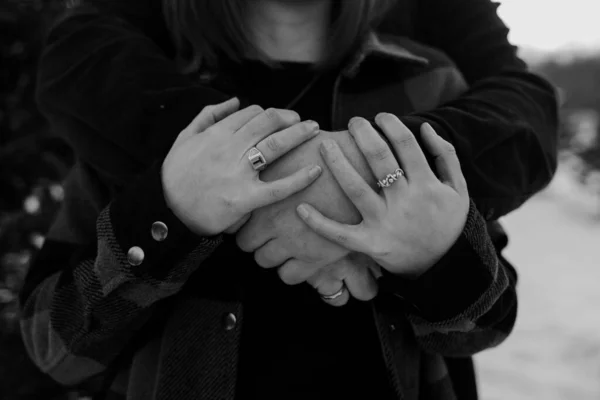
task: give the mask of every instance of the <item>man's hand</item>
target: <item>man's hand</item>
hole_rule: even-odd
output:
[[[306,281],[322,296],[323,301],[328,304],[334,306],[343,306],[349,301],[350,296],[362,301],[368,301],[373,299],[378,293],[378,285],[376,280],[381,274],[380,267],[369,257],[360,253],[350,253],[345,257],[334,263],[326,266],[320,269]],[[331,299],[326,297],[338,292],[341,294]]]
[[[287,261],[309,266],[313,273],[319,268],[334,263],[348,254],[348,250],[318,235],[299,218],[295,208],[302,203],[309,203],[327,217],[346,224],[358,224],[362,219],[357,209],[344,193],[323,161],[319,151],[320,144],[327,139],[334,139],[343,150],[351,164],[372,187],[376,187],[376,181],[364,157],[378,157],[377,154],[363,155],[348,131],[332,132],[322,131],[319,135],[298,147],[274,163],[261,173],[261,179],[268,182],[279,179],[304,166],[316,164],[323,166],[323,173],[312,185],[280,202],[255,210],[250,219],[238,232],[237,243],[242,250],[255,253],[255,258],[258,264],[266,268],[279,266]],[[288,284],[299,283],[306,280],[284,274],[281,278]]]

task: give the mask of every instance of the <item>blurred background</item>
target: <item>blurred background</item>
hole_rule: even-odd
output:
[[[560,166],[554,180],[549,187],[503,221],[511,240],[505,255],[519,270],[519,314],[515,330],[505,343],[476,357],[482,400],[600,400],[600,223],[600,31],[598,8],[593,0],[550,1],[544,0],[502,0],[499,13],[511,29],[511,41],[520,47],[522,55],[534,69],[552,81],[560,90],[562,110]],[[37,371],[27,358],[18,333],[16,297],[33,254],[44,244],[44,234],[63,197],[60,181],[72,163],[72,155],[67,146],[55,138],[36,109],[33,98],[37,58],[41,47],[41,27],[56,9],[49,0],[0,0],[0,399],[75,399]]]

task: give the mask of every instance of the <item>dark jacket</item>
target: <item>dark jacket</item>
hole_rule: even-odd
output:
[[[443,51],[457,66],[470,88],[462,97],[442,107],[401,116],[402,121],[416,134],[422,122],[429,122],[440,135],[455,145],[472,195],[480,200],[476,204],[487,220],[495,220],[517,208],[549,182],[556,168],[556,154],[558,115],[556,91],[547,81],[529,71],[525,63],[518,57],[517,48],[507,41],[508,29],[496,12],[498,5],[491,0],[397,0],[396,5],[378,27],[378,32],[404,37]],[[183,102],[188,103],[190,117],[205,105],[225,99],[222,93],[212,91],[179,75],[172,65],[153,58],[152,67],[144,68],[141,76],[132,72],[105,78],[102,99],[94,102],[55,92],[63,86],[49,87],[40,93],[42,109],[62,98],[53,108],[66,104],[71,110],[47,110],[51,111],[86,113],[85,122],[93,126],[117,119],[119,123],[108,129],[100,128],[96,139],[64,132],[80,149],[89,153],[95,140],[108,139],[129,150],[137,147],[137,138],[127,133],[139,128],[142,113],[148,106],[163,103],[160,92],[169,87],[172,95],[166,102],[180,108]],[[129,63],[135,55],[153,48],[162,56],[172,57],[175,53],[161,13],[161,0],[80,0],[120,17],[149,39],[141,43],[130,41],[122,51],[119,62]],[[105,57],[113,50],[104,46],[90,60],[98,70],[112,65]],[[104,26],[100,33],[93,26],[86,30],[88,49],[97,48],[102,39],[89,38],[93,31],[105,35],[110,26]],[[82,39],[75,35],[61,36],[61,49],[81,46]],[[82,83],[88,94],[98,93],[100,87]],[[122,114],[120,104],[129,103],[127,117]],[[153,129],[153,121],[149,121],[141,128]],[[172,128],[175,133],[186,123],[182,122]],[[77,63],[79,55],[73,54],[71,61]],[[73,110],[72,103],[79,103],[78,110]],[[103,113],[97,113],[97,107],[102,107]],[[428,103],[426,96],[419,100]],[[494,151],[502,146],[503,152]],[[112,39],[119,35],[113,31]],[[507,164],[507,158],[515,161]]]
[[[67,185],[67,201],[34,266],[21,297],[24,305],[23,334],[31,354],[41,368],[63,383],[75,383],[102,371],[144,331],[155,331],[148,327],[163,308],[171,311],[158,338],[150,339],[134,358],[128,373],[129,389],[137,388],[134,398],[143,398],[142,387],[161,395],[181,385],[180,379],[193,379],[204,391],[194,393],[205,398],[227,398],[234,381],[238,333],[234,322],[242,319],[242,306],[236,286],[211,288],[210,265],[227,263],[221,250],[211,256],[213,249],[220,244],[220,238],[199,238],[191,235],[164,205],[158,167],[176,135],[202,107],[228,97],[180,76],[157,47],[123,20],[92,13],[81,13],[62,22],[52,31],[40,74],[40,104],[54,126],[68,136],[81,157]],[[499,343],[511,330],[516,311],[515,272],[498,258],[485,229],[485,224],[472,204],[465,233],[449,254],[420,281],[407,286],[404,282],[387,282],[391,289],[373,304],[390,378],[400,396],[415,398],[428,368],[444,367],[440,355],[467,355]],[[333,125],[342,129],[350,117],[384,110],[406,116],[405,121],[413,127],[428,110],[464,83],[450,62],[439,53],[399,38],[391,38],[388,45],[374,45],[367,57],[340,77]],[[478,141],[475,133],[467,131],[455,141],[476,204],[491,218],[496,210],[509,210],[549,181],[554,166],[554,131],[522,126],[508,129],[513,119],[497,122],[503,140]],[[532,164],[523,166],[537,171],[524,191],[515,190],[514,177],[485,184],[478,190],[479,179],[495,175],[475,154],[502,160],[502,167],[519,163],[522,150],[535,155]],[[553,96],[545,82],[521,71],[542,104]],[[165,242],[154,242],[149,230],[156,219],[169,225],[169,237]],[[137,268],[127,264],[127,251],[137,245],[145,251],[145,261]],[[394,72],[384,84],[369,82],[369,68]],[[194,295],[183,286],[189,278],[215,296]],[[423,82],[433,82],[434,96],[419,97]],[[188,357],[213,363],[179,365]],[[191,311],[199,318],[192,330],[186,322]],[[356,93],[356,87],[380,88],[372,93]],[[493,127],[495,123],[479,116],[474,119]],[[511,196],[496,196],[496,185]],[[202,371],[201,376],[185,374],[191,370]],[[374,110],[361,109],[360,105],[373,104]],[[113,73],[107,68],[119,66],[123,70]],[[512,86],[499,94],[515,93]],[[185,342],[201,336],[203,341]],[[455,111],[449,102],[446,112]]]

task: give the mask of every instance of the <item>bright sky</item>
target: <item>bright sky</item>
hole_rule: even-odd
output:
[[[550,51],[562,49],[569,50],[573,47],[584,49],[596,48],[600,50],[600,0],[498,0],[501,4],[498,11],[501,17],[511,29],[510,40],[515,44]]]

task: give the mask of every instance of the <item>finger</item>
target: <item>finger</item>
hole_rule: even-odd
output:
[[[305,188],[315,181],[322,172],[322,168],[318,166],[304,168],[287,177],[271,182],[264,182],[260,181],[256,187],[243,201],[248,212],[261,207],[280,201]]]
[[[383,276],[383,274],[381,270],[381,266],[376,263],[374,261],[368,265],[368,268],[373,277],[377,280],[378,279]]]
[[[295,111],[283,109],[270,108],[257,115],[240,128],[236,133],[236,137],[239,135],[241,142],[247,147],[243,150],[248,150],[266,137],[276,132],[292,126],[300,122],[300,116]]]
[[[265,245],[260,248],[254,253],[254,257],[257,264],[263,268],[271,268],[279,266],[283,264],[288,260],[292,258],[287,250],[287,249],[280,245],[275,241],[270,241]]]
[[[381,212],[384,205],[382,198],[370,187],[349,162],[335,141],[329,139],[322,142],[321,147],[321,152],[327,164],[338,183],[344,192],[356,207],[364,218],[368,218],[373,217]]]
[[[461,194],[467,192],[467,186],[454,146],[445,140],[437,134],[430,124],[426,123],[421,126],[420,130],[422,135],[424,145],[433,158],[435,163],[437,173],[441,181],[454,189]]]
[[[367,249],[365,245],[366,241],[366,236],[360,225],[352,225],[342,224],[327,218],[310,205],[303,203],[297,207],[298,214],[303,221],[318,234],[337,244],[350,250],[362,253],[367,253]]]
[[[204,107],[201,111],[178,136],[175,141],[173,146],[176,146],[180,143],[192,137],[198,133],[202,132],[219,121],[235,112],[239,107],[239,101],[237,98],[233,98],[225,102]]]
[[[243,252],[253,252],[273,239],[274,239],[274,233],[272,227],[265,226],[268,221],[263,218],[258,218],[256,213],[260,213],[263,210],[255,210],[251,215],[249,221],[243,225],[236,235],[236,244]]]
[[[318,265],[303,262],[297,259],[290,259],[283,264],[278,270],[278,274],[281,280],[288,285],[296,285],[308,281],[312,277],[313,277],[318,269]]]
[[[319,132],[319,125],[314,121],[304,121],[278,132],[272,134],[256,144],[256,148],[261,151],[267,162],[270,163],[274,161],[286,153],[290,151],[306,141],[316,136]]]
[[[398,160],[405,173],[405,177],[410,184],[411,180],[419,181],[430,180],[435,177],[428,164],[424,154],[411,131],[393,114],[381,113],[376,116],[375,121],[391,143],[398,157]]]
[[[378,180],[384,178],[399,168],[399,164],[388,144],[383,140],[379,134],[367,120],[363,118],[352,118],[349,124],[349,132],[355,140],[358,146],[365,157],[373,173]]]
[[[350,294],[345,285],[344,280],[337,279],[328,273],[317,273],[307,281],[313,287],[324,302],[332,306],[339,307],[344,305],[350,300]],[[340,295],[332,299],[323,298],[323,296],[330,296],[339,292],[343,290]]]
[[[235,97],[222,103],[206,106],[193,120],[190,125],[191,131],[194,133],[202,132],[211,126],[227,117],[235,112],[239,110],[240,103],[238,99]]]
[[[376,280],[370,270],[370,264],[375,263],[367,256],[362,254],[354,253],[357,256],[351,257],[349,256],[343,259],[346,264],[344,281],[352,297],[362,301],[369,301],[376,297],[378,290],[378,285]]]
[[[252,105],[233,113],[215,124],[215,127],[217,127],[233,133],[239,130],[256,117],[264,112],[263,108],[257,105]]]

